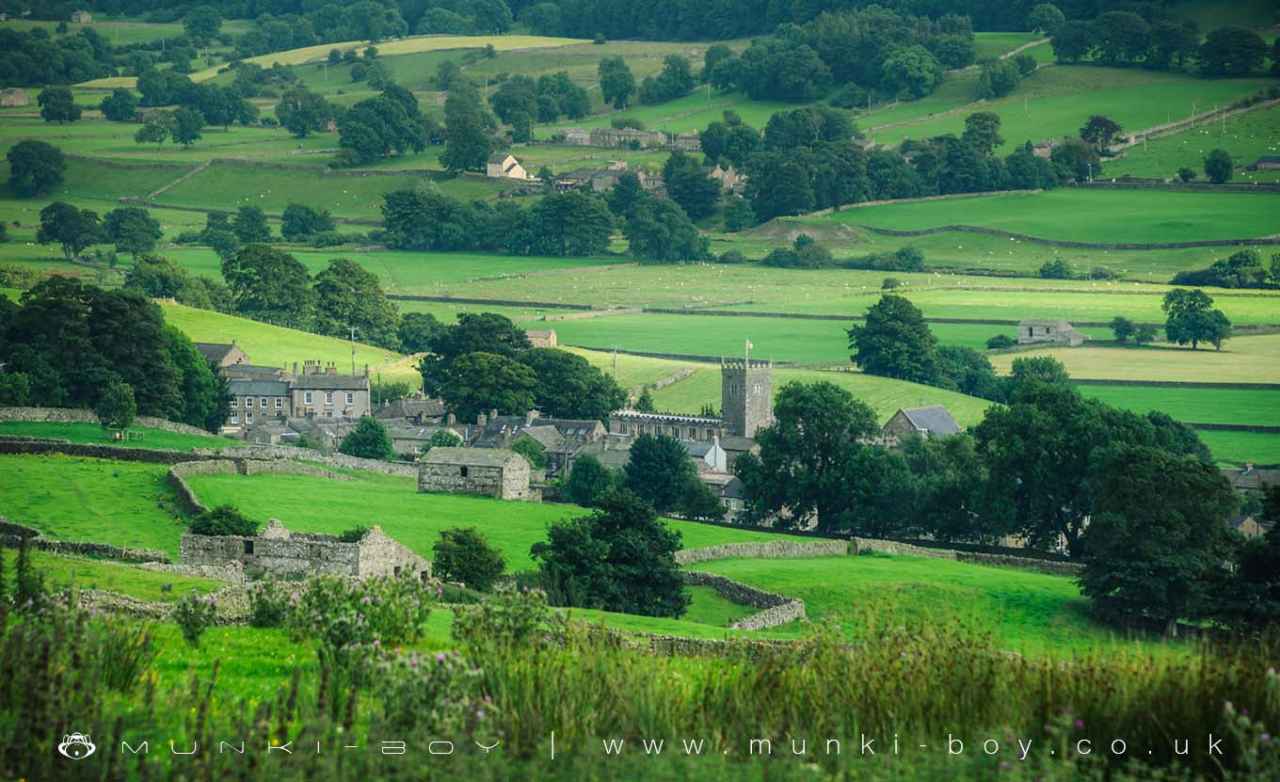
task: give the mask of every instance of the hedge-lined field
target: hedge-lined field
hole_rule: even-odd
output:
[[[1109,116],[1128,131],[1137,131],[1210,110],[1216,105],[1225,105],[1269,87],[1273,83],[1265,78],[1207,79],[1185,74],[1083,65],[1056,65],[1041,69],[1027,78],[1007,97],[967,105],[944,104],[938,108],[956,110],[873,131],[872,137],[879,144],[896,144],[908,138],[921,139],[949,133],[961,135],[966,115],[977,111],[996,112],[1002,119],[1001,135],[1006,143],[998,150],[1005,155],[1028,140],[1035,141],[1074,136],[1093,113]],[[878,125],[874,115],[867,120]]]
[[[1200,423],[1280,426],[1280,388],[1273,390],[1189,387],[1163,387],[1132,385],[1081,385],[1077,388],[1084,396],[1098,399],[1111,405],[1140,412],[1159,411],[1181,421]]]
[[[1203,180],[1203,160],[1214,149],[1226,149],[1237,164],[1232,182],[1273,182],[1280,178],[1280,173],[1273,171],[1247,171],[1247,167],[1263,156],[1280,156],[1280,106],[1227,117],[1225,123],[1215,122],[1197,126],[1177,133],[1151,140],[1125,150],[1122,158],[1107,164],[1107,175],[1167,178],[1175,178],[1180,168],[1190,168]]]
[[[1271,235],[1275,230],[1274,214],[1280,209],[1280,195],[1237,193],[1160,192],[1064,188],[1051,191],[1003,194],[891,204],[845,209],[826,218],[831,222],[903,230],[922,230],[954,225],[977,226],[1048,239],[1108,243],[1164,243],[1251,238]]]
[[[1006,372],[1015,358],[1039,355],[1050,355],[1063,363],[1074,379],[1143,380],[1230,383],[1280,383],[1280,334],[1232,338],[1226,342],[1222,351],[1215,351],[1211,346],[1194,351],[1187,347],[1166,345],[1131,348],[1100,347],[1054,348],[992,356],[997,372]]]

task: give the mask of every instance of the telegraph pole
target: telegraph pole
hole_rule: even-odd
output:
[[[356,330],[354,326],[350,326],[351,353],[352,369],[351,375],[356,376],[356,345],[355,340]]]

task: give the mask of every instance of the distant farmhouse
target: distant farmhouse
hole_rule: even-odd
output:
[[[526,335],[533,348],[556,348],[558,345],[558,338],[555,330],[527,330]]]
[[[541,501],[541,492],[530,485],[532,471],[529,462],[521,455],[511,450],[488,448],[435,447],[420,461],[418,487],[420,492],[439,492],[485,496],[506,500]]]
[[[1280,170],[1280,156],[1263,156],[1247,167],[1247,171],[1259,171]]]
[[[1242,468],[1223,469],[1222,473],[1237,493],[1246,496],[1251,496],[1261,500],[1264,491],[1272,487],[1280,486],[1280,468],[1259,468],[1251,464],[1247,464]],[[1238,512],[1230,522],[1232,527],[1246,537],[1259,537],[1265,534],[1268,530],[1259,519],[1248,513]]]
[[[942,438],[964,431],[944,406],[936,405],[916,408],[899,409],[881,429],[881,442],[888,447],[895,447],[900,444],[903,438],[914,435],[926,439]]]
[[[6,88],[0,91],[0,107],[10,108],[15,107],[24,107],[30,104],[30,100],[26,91],[20,88]]]
[[[1043,344],[1065,345],[1073,347],[1081,346],[1089,337],[1074,329],[1067,320],[1042,320],[1031,319],[1020,321],[1018,327],[1018,345]]]
[[[486,176],[492,178],[505,178],[526,181],[531,178],[526,170],[514,156],[508,153],[496,153],[488,159],[486,166]]]
[[[378,576],[411,575],[424,579],[430,576],[430,563],[385,534],[378,526],[371,527],[358,541],[346,541],[331,535],[292,532],[274,518],[258,536],[212,536],[184,534],[180,543],[180,557],[183,565],[223,566],[236,562],[243,566],[246,576],[289,579],[318,575],[334,575],[361,579]]]
[[[92,17],[91,13],[85,10],[77,10],[72,13],[70,17],[71,22],[79,24],[90,24],[92,21]]]

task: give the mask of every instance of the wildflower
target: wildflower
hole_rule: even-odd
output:
[[[1084,729],[1084,721],[1081,719],[1076,719],[1074,723],[1076,729]]]
[[[446,655],[442,652],[436,654],[436,659],[438,663],[442,663],[446,660]]]
[[[1263,733],[1260,737],[1260,742],[1264,744],[1268,744],[1271,738],[1270,733]]]

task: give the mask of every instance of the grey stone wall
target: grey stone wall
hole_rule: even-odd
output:
[[[79,605],[90,610],[121,614],[145,619],[161,621],[169,619],[174,608],[174,603],[143,601],[113,592],[98,590],[80,590],[79,595]],[[215,621],[219,624],[240,624],[248,621],[250,610],[248,591],[243,586],[229,586],[211,594],[215,603]]]
[[[1009,567],[1057,575],[1074,577],[1083,572],[1084,566],[1080,563],[1056,561],[1006,555],[976,552],[956,552],[956,560],[976,564],[1003,567]]]
[[[92,542],[52,540],[44,537],[36,530],[0,517],[0,546],[16,548],[25,540],[32,548],[53,553],[119,561],[133,563],[165,563],[169,561],[168,555],[161,551],[145,549],[136,549]]]
[[[914,556],[956,560],[958,552],[950,549],[938,549],[922,547],[895,541],[861,538],[852,538],[850,542],[850,553],[857,554],[872,552],[896,556]]]
[[[755,543],[735,543],[675,551],[674,557],[677,564],[686,565],[718,559],[745,558],[797,558],[831,556],[844,556],[850,554],[850,543],[843,540],[778,540]]]
[[[167,478],[174,489],[181,507],[189,513],[198,514],[210,510],[202,502],[186,482],[186,478],[195,475],[224,474],[235,474],[237,470],[234,462],[229,460],[209,460],[203,461],[185,462],[173,465],[167,473]]]
[[[736,629],[756,630],[777,626],[805,618],[806,614],[803,601],[758,589],[720,575],[696,571],[686,571],[682,575],[686,584],[711,586],[718,594],[734,603],[762,609],[758,612],[733,623],[729,626]]]
[[[46,422],[67,423],[87,423],[100,424],[99,418],[92,410],[73,408],[7,407],[0,407],[0,421]],[[157,429],[170,432],[210,437],[214,436],[209,431],[185,424],[147,416],[139,416],[134,420],[137,426]]]
[[[175,451],[156,450],[105,445],[74,443],[64,439],[48,438],[6,437],[0,435],[0,454],[39,454],[56,453],[74,456],[146,463],[172,464],[206,457]]]
[[[354,457],[343,454],[326,455],[310,449],[285,446],[233,446],[228,448],[212,449],[198,449],[194,452],[207,457],[239,459],[306,461],[337,468],[373,471],[383,474],[405,477],[417,477],[418,469],[416,464],[404,462],[390,462]]]

